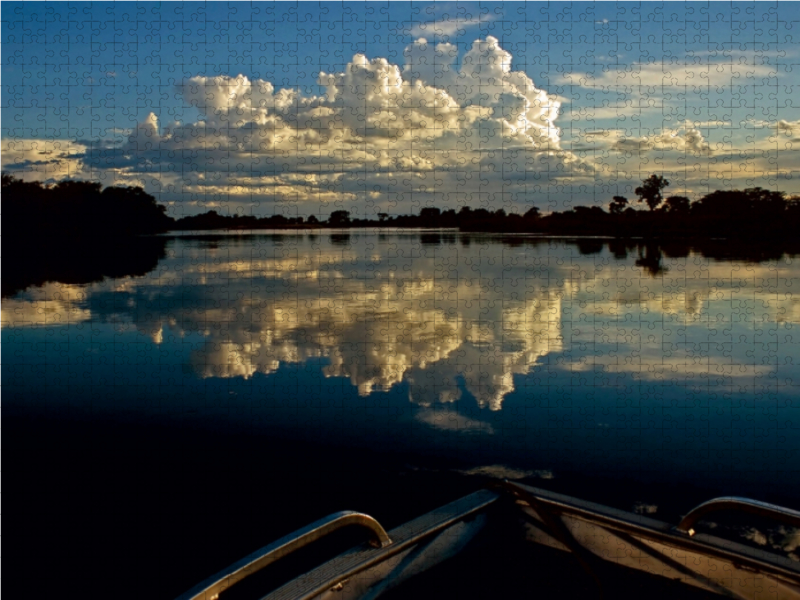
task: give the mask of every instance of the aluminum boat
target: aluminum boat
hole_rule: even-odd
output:
[[[695,507],[676,525],[526,485],[506,481],[490,489],[482,489],[387,532],[372,516],[346,510],[321,519],[256,551],[189,590],[178,600],[209,600],[226,597],[229,590],[253,574],[340,529],[350,526],[368,531],[369,539],[276,588],[256,595],[269,600],[406,598],[445,597],[484,597],[487,590],[497,597],[515,597],[519,595],[568,598],[715,598],[800,600],[800,563],[792,556],[722,538],[700,529],[711,513],[728,510],[762,519],[773,519],[791,529],[800,527],[800,511],[738,497],[717,498]]]

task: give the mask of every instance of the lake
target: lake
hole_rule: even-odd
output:
[[[800,266],[797,256],[736,250],[722,241],[696,246],[596,239],[564,240],[437,231],[353,231],[160,236],[126,249],[131,268],[108,271],[94,262],[109,262],[101,244],[71,264],[66,249],[62,271],[32,264],[2,301],[5,439],[23,459],[14,458],[15,491],[27,505],[17,560],[37,596],[79,581],[83,597],[172,597],[246,553],[325,514],[344,509],[366,510],[390,527],[499,477],[508,477],[621,507],[648,506],[667,521],[714,495],[740,494],[797,507],[800,501]],[[48,578],[35,578],[35,562],[49,545],[71,549]]]

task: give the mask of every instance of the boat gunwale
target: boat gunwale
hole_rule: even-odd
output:
[[[516,489],[532,495],[554,512],[570,516],[601,527],[606,527],[631,534],[639,534],[665,544],[674,546],[730,562],[735,566],[749,567],[787,580],[796,585],[800,583],[800,564],[779,554],[750,547],[735,541],[728,540],[704,533],[700,533],[690,536],[669,523],[606,506],[514,482],[504,482],[504,487],[512,492]],[[525,501],[524,496],[518,500]]]
[[[392,529],[388,533],[393,542],[389,545],[381,548],[375,548],[365,544],[357,545],[263,596],[261,600],[277,600],[282,599],[303,600],[312,598],[364,571],[406,550],[410,550],[414,545],[439,532],[482,511],[502,497],[499,493],[486,489],[481,489]],[[333,577],[316,579],[319,573],[335,569],[335,562],[355,562],[349,566],[345,565],[346,570],[337,572]],[[442,518],[439,513],[450,514]],[[425,524],[433,519],[433,524]]]
[[[800,564],[784,556],[704,533],[690,534],[666,522],[622,510],[516,482],[506,480],[464,496],[399,526],[387,533],[393,542],[382,548],[361,544],[347,550],[263,596],[262,600],[310,599],[397,555],[407,551],[423,541],[481,513],[501,499],[513,500],[519,509],[522,503],[537,513],[544,511],[564,524],[563,516],[585,522],[592,526],[638,538],[640,542],[651,541],[680,550],[691,552],[730,563],[734,568],[755,571],[793,586],[800,586]],[[591,551],[584,544],[576,540],[580,548]],[[576,552],[568,546],[567,551]]]

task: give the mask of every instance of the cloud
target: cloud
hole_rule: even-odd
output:
[[[86,149],[86,145],[66,140],[20,139],[6,138],[2,140],[2,169],[18,177],[23,177],[27,180],[36,180],[48,183],[52,183],[68,178],[80,178],[87,175],[84,171],[82,162],[73,156],[77,154],[82,154]]]
[[[672,130],[666,129],[655,135],[639,137],[627,137],[617,134],[610,149],[619,152],[643,152],[655,150],[660,151],[672,151],[697,155],[709,155],[713,154],[711,147],[704,137],[700,130],[693,127],[684,127]]]
[[[773,125],[775,129],[778,133],[782,133],[789,136],[794,135],[795,132],[800,132],[800,120],[794,121],[779,120],[778,122]]]
[[[642,172],[651,170],[651,151],[665,152],[658,167],[671,180],[687,179],[686,188],[737,187],[790,187],[798,177],[799,122],[784,110],[779,121],[744,119],[742,106],[731,113],[713,108],[730,105],[732,93],[743,99],[774,74],[772,68],[742,54],[735,64],[691,57],[675,62],[595,65],[593,72],[554,73],[547,79],[552,91],[541,89],[523,70],[515,70],[514,56],[491,35],[467,44],[428,41],[424,36],[407,45],[399,62],[357,54],[339,72],[318,74],[316,93],[277,87],[275,83],[234,73],[212,76],[202,72],[179,82],[172,92],[182,105],[170,112],[201,115],[193,122],[168,122],[167,114],[149,113],[130,131],[107,128],[108,139],[68,141],[3,139],[3,168],[23,178],[54,182],[68,177],[94,179],[106,184],[141,185],[161,202],[172,203],[174,217],[209,209],[242,210],[259,215],[281,211],[305,215],[347,208],[357,216],[417,211],[426,204],[455,209],[467,205],[523,212],[538,202],[541,208],[560,208],[559,203],[592,196],[587,190],[607,181],[635,188]],[[486,22],[489,15],[445,18],[424,25],[441,32]],[[605,125],[614,120],[604,136],[590,135]]]
[[[195,107],[202,114],[198,122],[161,125],[157,114],[150,113],[122,144],[91,143],[80,157],[86,168],[138,175],[173,199],[246,200],[319,204],[350,203],[361,213],[378,202],[398,204],[410,201],[466,204],[506,195],[522,205],[529,203],[526,184],[540,184],[577,175],[592,177],[591,165],[561,147],[561,133],[556,124],[560,102],[539,88],[524,72],[512,70],[512,57],[492,36],[474,42],[457,65],[458,49],[450,44],[431,44],[421,38],[404,50],[405,66],[356,53],[341,73],[318,73],[322,95],[308,95],[292,89],[276,89],[271,82],[243,76],[195,76],[176,85],[176,92],[186,105]]]
[[[494,430],[491,424],[481,421],[475,420],[460,414],[455,411],[426,409],[419,412],[414,416],[416,420],[436,429],[444,431],[458,431],[467,433],[476,433],[493,434]]]
[[[725,120],[718,120],[696,121],[686,120],[686,126],[696,128],[717,128],[725,126],[732,126],[732,122]]]
[[[467,28],[473,27],[493,20],[493,15],[487,14],[476,18],[470,17],[462,19],[456,18],[450,18],[418,24],[414,25],[409,32],[412,37],[422,37],[435,35],[451,37],[455,34],[462,35]]]
[[[762,64],[751,64],[743,57],[742,62],[730,63],[709,62],[705,64],[691,64],[688,58],[683,64],[663,62],[605,65],[597,72],[568,72],[558,77],[557,81],[562,84],[629,95],[652,94],[657,90],[678,89],[700,93],[720,90],[730,95],[730,89],[735,86],[737,90],[743,86],[764,86],[764,78],[775,77],[776,73],[774,66]]]

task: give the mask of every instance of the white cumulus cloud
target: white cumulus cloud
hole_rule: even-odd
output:
[[[476,17],[469,16],[462,18],[444,18],[439,20],[416,24],[411,28],[410,33],[413,37],[431,36],[435,34],[441,36],[452,36],[458,33],[463,33],[465,29],[493,20],[492,15],[487,14]]]
[[[125,174],[146,174],[177,199],[207,197],[321,204],[350,203],[360,212],[383,203],[399,206],[416,196],[417,202],[436,202],[439,206],[478,205],[506,198],[525,206],[528,202],[526,183],[540,183],[582,174],[591,177],[590,165],[561,148],[560,131],[556,124],[561,102],[536,86],[523,71],[513,71],[511,55],[492,36],[474,42],[458,63],[458,49],[450,44],[432,44],[420,38],[405,49],[405,66],[357,53],[340,73],[318,73],[319,96],[290,89],[276,89],[273,83],[244,76],[194,76],[175,87],[186,105],[196,107],[202,116],[194,123],[159,125],[159,116],[151,112],[120,145],[90,145],[82,158],[91,169],[113,169]]]
[[[686,126],[674,130],[668,129],[663,130],[653,135],[638,137],[625,137],[618,134],[613,135],[614,139],[611,149],[620,152],[641,152],[653,150],[662,151],[673,151],[695,155],[711,155],[713,151],[700,130],[690,126]]]

